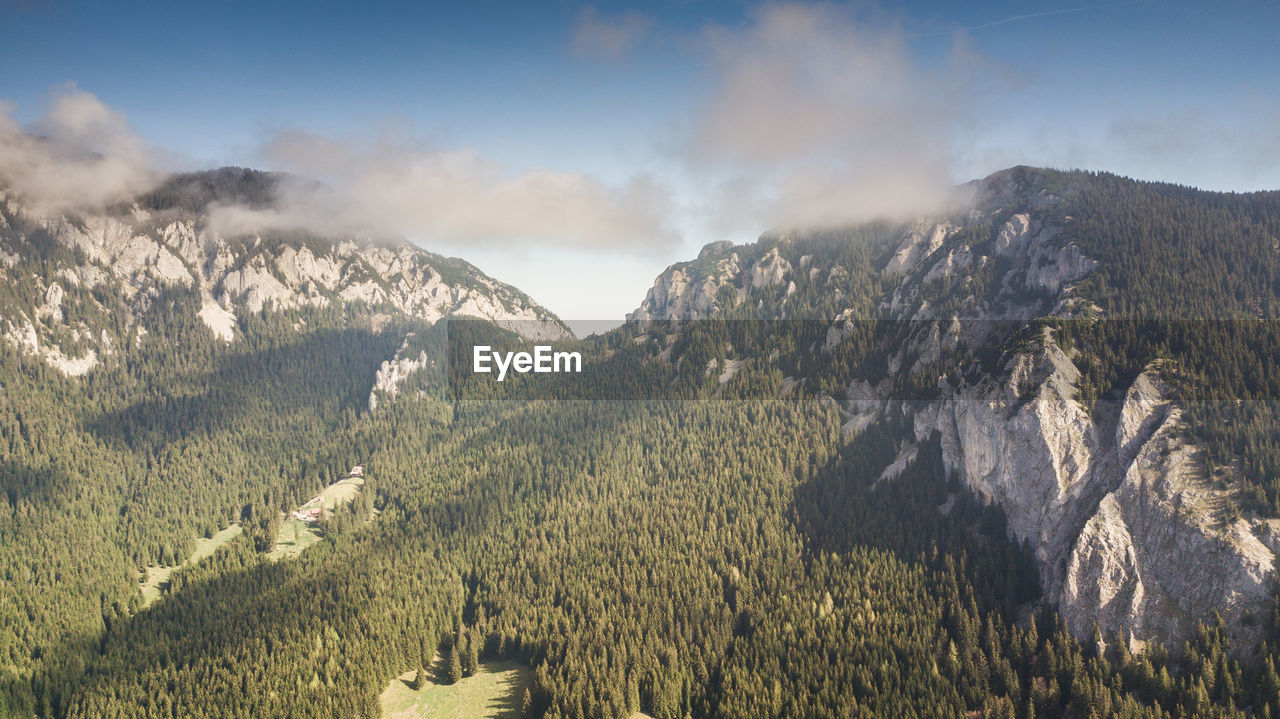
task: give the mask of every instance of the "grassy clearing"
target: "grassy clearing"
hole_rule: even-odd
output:
[[[267,555],[269,559],[293,558],[310,546],[320,541],[322,537],[320,530],[314,526],[291,516],[286,516],[282,523],[278,533],[274,550]]]
[[[364,479],[360,477],[348,477],[326,487],[318,496],[323,501],[325,508],[331,510],[342,504],[351,502],[359,493],[364,483]]]
[[[146,578],[140,588],[143,598],[143,605],[147,606],[159,599],[173,572],[183,566],[190,566],[211,555],[220,547],[233,539],[241,533],[241,527],[235,523],[208,538],[199,538],[192,553],[182,565],[164,566],[149,566],[146,570]]]
[[[267,556],[271,559],[292,558],[322,539],[322,532],[311,523],[301,520],[290,514],[284,516],[276,540],[275,548]],[[299,511],[319,507],[331,511],[354,500],[363,487],[364,479],[360,477],[347,477],[327,487],[299,508]]]
[[[482,662],[476,674],[451,685],[443,683],[445,664],[442,657],[437,656],[430,681],[423,689],[416,691],[410,688],[417,670],[410,671],[393,680],[380,696],[383,717],[387,719],[519,719],[523,692],[531,684],[532,674],[528,668],[516,661]]]

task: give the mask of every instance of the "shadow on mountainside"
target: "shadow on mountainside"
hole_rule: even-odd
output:
[[[952,566],[971,583],[981,605],[1002,610],[1009,617],[1020,606],[1035,599],[1040,593],[1038,572],[1029,549],[1006,536],[1006,517],[997,505],[985,505],[958,482],[947,478],[937,437],[927,439],[914,449],[915,457],[895,478],[881,478],[881,472],[905,451],[903,440],[910,432],[904,424],[882,415],[809,480],[796,488],[792,509],[793,519],[812,551],[843,552],[858,546],[888,550],[907,563],[920,563],[938,572]]]
[[[146,397],[86,420],[86,427],[99,438],[136,450],[161,448],[166,444],[192,436],[210,437],[232,430],[243,431],[289,419],[331,421],[348,408],[363,409],[379,365],[394,353],[399,338],[389,333],[380,335],[364,330],[320,330],[260,349],[215,355],[208,370],[189,373],[178,371],[166,385],[146,388]]]

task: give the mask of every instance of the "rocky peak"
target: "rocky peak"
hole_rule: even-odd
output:
[[[780,256],[777,247],[773,247],[759,260],[751,266],[749,280],[749,288],[766,287],[781,283],[789,274],[792,270],[791,264]]]
[[[726,240],[709,242],[700,249],[698,256],[698,260],[725,254],[733,250],[733,243]]]
[[[702,248],[696,260],[672,265],[657,278],[640,307],[627,315],[627,321],[660,320],[696,320],[717,316],[745,301],[754,291],[781,285],[794,292],[795,272],[792,263],[785,258],[777,245],[764,248],[759,245],[739,247],[727,241],[710,243]]]
[[[660,275],[646,295],[645,300],[637,310],[627,315],[627,321],[640,321],[654,319],[672,319],[695,320],[713,316],[716,311],[718,294],[721,287],[735,285],[743,276],[739,253],[729,241],[706,244],[695,261],[672,265]]]

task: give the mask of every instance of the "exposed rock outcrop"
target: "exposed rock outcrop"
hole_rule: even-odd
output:
[[[916,415],[916,436],[941,433],[944,463],[975,492],[1005,509],[1011,534],[1033,546],[1048,597],[1055,601],[1070,625],[1082,634],[1095,623],[1139,643],[1155,639],[1178,642],[1191,636],[1196,623],[1219,611],[1233,631],[1252,641],[1256,631],[1240,619],[1265,607],[1277,558],[1245,520],[1229,519],[1227,493],[1207,481],[1202,449],[1184,437],[1182,417],[1158,371],[1142,373],[1122,400],[1089,410],[1074,398],[1078,371],[1062,351],[1048,337],[1035,353],[1014,357],[1005,382],[978,387],[937,404]],[[1035,389],[1031,399],[1020,399],[1028,386]]]
[[[778,247],[773,247],[766,254],[751,267],[749,279],[750,288],[765,287],[781,283],[788,276],[792,269],[791,264],[779,255]]]
[[[409,343],[413,336],[411,332],[402,343],[393,358],[383,362],[376,374],[374,384],[368,399],[368,409],[372,412],[377,408],[382,398],[393,402],[400,392],[402,386],[412,373],[430,366],[431,361],[426,352],[420,349],[416,356],[409,352]]]
[[[727,249],[733,247],[728,243],[719,242],[706,245],[694,263],[673,265],[661,274],[647,294],[645,300],[637,310],[627,315],[627,321],[658,319],[696,320],[711,316],[716,306],[717,294],[722,286],[731,286],[741,273],[739,253]]]
[[[730,308],[742,303],[753,290],[786,284],[782,290],[787,297],[795,291],[793,265],[781,255],[777,247],[772,247],[756,259],[746,263],[738,250],[729,242],[714,242],[704,247],[694,262],[672,265],[658,277],[638,309],[627,315],[627,321],[662,320],[697,320],[715,316],[727,307],[721,305],[728,299]]]
[[[945,465],[977,495],[1005,510],[1011,535],[1033,547],[1047,598],[1056,604],[1074,631],[1085,635],[1093,624],[1126,636],[1138,646],[1149,640],[1181,642],[1216,609],[1247,644],[1258,631],[1240,619],[1263,610],[1274,575],[1275,555],[1244,520],[1229,519],[1227,492],[1207,481],[1202,449],[1188,439],[1173,388],[1156,365],[1136,377],[1122,400],[1099,401],[1088,407],[1077,399],[1081,372],[1048,331],[1009,358],[1000,373],[976,385],[944,389],[944,399],[924,404],[915,415],[916,440],[939,434]],[[890,360],[891,371],[918,371],[932,361],[942,361],[1035,317],[1091,311],[1073,298],[1072,287],[1098,266],[1074,245],[1058,240],[1062,230],[1034,211],[1015,213],[1002,223],[989,244],[934,239],[957,228],[943,223],[909,228],[885,271],[907,274],[885,307],[889,317],[919,324]],[[969,274],[998,258],[1008,267],[984,296],[967,287]],[[848,329],[838,320],[828,333],[827,349],[841,342]],[[946,300],[959,309],[945,322],[932,307]],[[1021,204],[1035,208],[1053,207],[1053,199],[1040,194]],[[953,288],[950,298],[940,297],[928,284],[947,283]],[[970,219],[981,219],[990,208],[981,208]],[[912,356],[920,358],[909,368],[902,365]]]
[[[911,272],[926,258],[930,256],[942,246],[946,238],[955,228],[948,223],[936,223],[929,220],[919,220],[905,231],[897,249],[885,268],[886,274],[903,274]]]

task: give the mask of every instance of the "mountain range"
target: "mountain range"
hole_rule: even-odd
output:
[[[0,505],[0,620],[17,630],[0,640],[1,708],[17,716],[377,716],[385,683],[440,656],[514,657],[534,672],[521,703],[527,716],[1087,716],[1266,716],[1280,710],[1275,585],[1280,539],[1280,332],[1280,193],[1224,194],[1087,172],[1015,167],[966,185],[962,206],[909,221],[766,233],[752,243],[715,242],[663,272],[621,328],[582,339],[521,291],[401,239],[289,232],[224,234],[210,217],[225,205],[271,207],[279,176],[235,168],[178,176],[130,203],[93,212],[41,215],[0,189],[0,358],[7,409],[0,417],[5,499]],[[582,376],[515,378],[500,388],[457,380],[456,354],[478,339],[504,347],[549,342],[584,354]],[[362,498],[314,529],[324,539],[292,560],[275,557],[290,510],[346,476],[358,465]],[[144,602],[138,585],[157,567],[175,568],[159,602]],[[198,542],[235,526],[240,537],[188,567]]]

